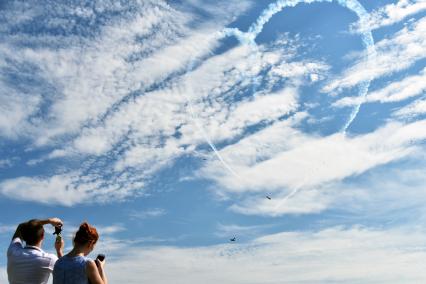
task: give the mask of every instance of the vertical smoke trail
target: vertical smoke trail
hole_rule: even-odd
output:
[[[305,3],[308,4],[316,2],[326,2],[330,3],[335,1],[343,7],[347,8],[356,14],[360,20],[361,23],[366,21],[368,17],[368,13],[362,5],[356,0],[279,0],[276,2],[272,3],[263,11],[254,24],[249,27],[248,32],[245,33],[235,28],[231,29],[225,29],[223,32],[224,36],[234,36],[243,44],[256,45],[255,40],[257,36],[261,33],[266,23],[276,14],[280,12],[287,7],[293,7],[301,3]],[[371,81],[371,79],[362,83],[359,87],[359,97],[361,98],[360,102],[356,105],[351,113],[349,118],[342,129],[342,132],[345,133],[357,116],[361,106],[365,100]],[[367,27],[361,35],[364,47],[367,49],[368,58],[372,59],[376,54],[372,33]]]
[[[193,121],[196,126],[201,132],[203,136],[203,137],[215,154],[224,167],[233,175],[238,178],[240,178],[240,177],[233,169],[223,158],[220,154],[216,147],[203,127],[197,122],[195,112],[194,112],[192,103],[190,99],[186,94],[185,90],[184,89],[182,93],[185,95],[189,108],[190,113]],[[189,65],[187,69],[186,74],[193,69],[194,61],[192,61]],[[190,84],[189,87],[191,86]]]

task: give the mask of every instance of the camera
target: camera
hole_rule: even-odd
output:
[[[61,234],[62,230],[62,226],[55,226],[55,233],[54,231],[53,235],[57,235],[56,238],[56,242],[61,242],[62,239]]]

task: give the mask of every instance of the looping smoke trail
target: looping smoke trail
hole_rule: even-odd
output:
[[[359,18],[361,23],[365,22],[368,17],[368,13],[362,5],[356,0],[279,0],[276,2],[271,4],[263,11],[254,24],[249,27],[248,32],[243,32],[236,28],[226,29],[223,32],[225,36],[234,36],[243,44],[256,45],[255,39],[262,31],[266,23],[276,14],[280,12],[287,7],[293,7],[301,3],[305,3],[308,4],[316,2],[326,2],[330,3],[335,1],[340,5],[354,12]],[[341,131],[345,133],[357,116],[361,106],[365,100],[371,82],[371,78],[361,84],[359,87],[359,96],[361,99],[359,103],[353,109],[348,120],[344,125]],[[376,54],[373,37],[371,31],[368,29],[362,29],[366,31],[361,34],[364,47],[366,48],[368,58],[372,59]]]
[[[257,46],[255,40],[262,31],[266,23],[276,14],[280,12],[287,7],[294,7],[300,3],[304,3],[308,4],[316,2],[326,2],[330,3],[335,1],[340,5],[354,12],[363,24],[368,17],[368,13],[362,5],[356,0],[279,0],[273,3],[272,3],[265,9],[254,23],[250,26],[247,32],[243,32],[236,28],[226,29],[223,32],[224,36],[234,36],[243,44],[247,44],[251,46]],[[360,84],[359,89],[359,96],[361,99],[359,103],[353,109],[348,120],[344,125],[341,131],[344,134],[356,118],[367,95],[371,81],[370,79]],[[370,61],[376,54],[373,37],[371,31],[367,27],[361,35],[363,44],[367,51],[367,56]],[[297,188],[286,196],[278,206],[277,209],[287,200],[298,192],[301,188]]]

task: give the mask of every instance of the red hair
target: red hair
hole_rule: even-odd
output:
[[[95,243],[98,241],[99,237],[98,233],[95,227],[92,226],[87,223],[88,222],[84,222],[80,225],[79,229],[76,234],[74,240],[75,243],[82,245],[84,245],[88,243]]]

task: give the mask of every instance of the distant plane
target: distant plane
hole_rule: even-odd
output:
[[[236,237],[234,237],[230,239],[231,242],[235,242],[236,241]]]
[[[273,199],[269,196],[267,196],[265,197],[269,200]]]

